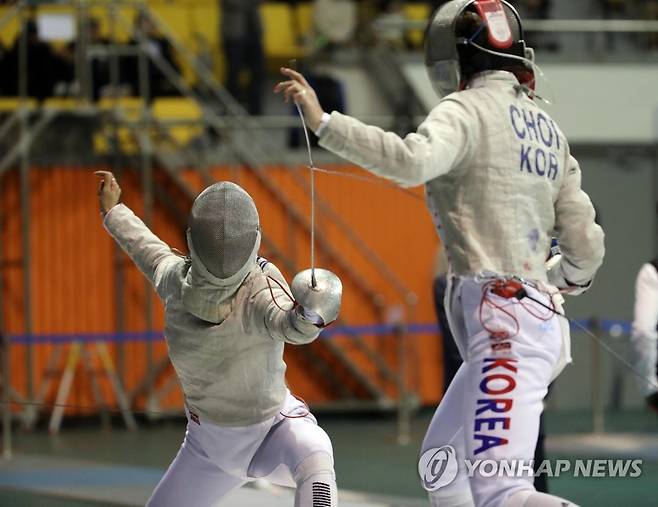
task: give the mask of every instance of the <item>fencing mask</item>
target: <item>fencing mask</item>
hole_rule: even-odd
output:
[[[218,279],[227,280],[241,272],[250,259],[255,259],[260,240],[259,216],[254,202],[250,195],[239,186],[230,182],[218,182],[205,189],[196,199],[192,207],[189,220],[188,245],[193,257],[197,257],[208,272]]]
[[[190,313],[206,321],[218,323],[224,319],[230,310],[230,301],[255,264],[261,238],[258,212],[251,196],[239,186],[230,182],[218,182],[205,189],[196,199],[190,213],[187,235],[188,247],[190,251],[191,265],[182,286],[183,304]]]
[[[429,21],[425,36],[425,61],[428,74],[432,85],[439,97],[444,97],[460,89],[465,78],[476,73],[488,70],[514,70],[522,84],[532,78],[532,69],[527,68],[533,58],[534,52],[525,46],[523,39],[523,28],[517,11],[506,0],[451,0],[437,9]],[[522,77],[523,73],[530,73]]]

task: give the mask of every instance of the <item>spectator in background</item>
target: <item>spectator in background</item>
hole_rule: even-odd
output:
[[[87,42],[90,53],[88,60],[90,64],[91,76],[91,98],[95,101],[100,97],[102,88],[110,84],[110,70],[109,55],[107,51],[101,52],[97,51],[98,46],[108,46],[109,40],[101,35],[100,23],[97,18],[87,17],[83,26],[87,33]],[[58,85],[55,90],[56,95],[74,94],[77,90],[75,71],[76,54],[78,46],[78,40],[74,40],[68,44],[62,53],[63,65]],[[92,51],[92,48],[97,50]]]
[[[635,282],[634,315],[630,340],[632,361],[635,367],[640,392],[649,408],[658,414],[658,258],[644,263],[639,270]],[[658,217],[658,202],[654,211]]]
[[[90,59],[92,87],[91,93],[94,100],[98,100],[101,94],[101,90],[110,84],[110,56],[108,52],[94,52]],[[98,19],[91,17],[87,19],[86,27],[88,34],[88,44],[93,47],[109,46],[109,40],[101,35],[100,23]]]
[[[61,66],[61,58],[55,54],[50,45],[39,38],[37,23],[33,20],[28,20],[25,27],[27,34],[27,95],[42,100],[52,95]],[[5,55],[3,67],[2,87],[7,95],[16,95],[20,94],[19,85],[19,61],[21,34],[19,33],[15,40],[13,45]]]
[[[313,22],[317,48],[330,50],[336,47],[351,43],[354,39],[358,21],[357,4],[351,0],[313,0]]]
[[[403,9],[403,2],[399,0],[380,0],[379,5],[380,15],[376,18],[375,22],[380,23],[380,27],[377,31],[377,39],[392,48],[398,49],[412,47],[406,35],[406,30],[400,26],[394,26],[397,24],[401,24],[407,19]]]
[[[318,68],[309,67],[307,62],[300,62],[299,67],[299,71],[304,73],[307,77],[308,82],[312,84],[320,100],[327,103],[333,110],[346,113],[346,103],[345,90],[341,81],[336,77]],[[289,147],[294,148],[305,147],[304,130],[300,127],[290,129],[289,134]],[[317,136],[311,136],[310,141],[312,146],[318,147],[318,140]],[[296,107],[292,105],[290,110],[292,115],[296,117],[298,114]]]
[[[265,75],[265,63],[263,43],[263,27],[259,8],[263,0],[220,0],[222,22],[221,31],[227,66],[227,89],[236,98],[247,105],[248,112],[253,115],[263,114],[263,86]],[[242,74],[246,69],[249,73],[247,86],[243,86]]]
[[[160,64],[169,67],[179,74],[180,69],[173,56],[173,50],[170,41],[160,34],[148,15],[139,11],[135,19],[134,35],[129,44],[135,46],[140,46],[148,57],[148,65],[149,97],[177,95],[177,90],[171,81],[160,69]],[[130,84],[136,94],[140,94],[139,65],[139,57],[132,57],[123,60],[122,74]]]
[[[658,260],[654,260],[643,265],[636,278],[635,293],[634,318],[630,343],[636,370],[643,378],[639,382],[639,388],[649,408],[658,412],[658,377],[657,373],[658,351]]]
[[[8,90],[9,87],[8,78],[11,74],[7,69],[8,63],[7,57],[8,55],[8,51],[0,41],[0,96],[4,96],[9,95]]]

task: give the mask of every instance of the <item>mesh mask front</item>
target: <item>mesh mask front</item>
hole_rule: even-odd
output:
[[[455,23],[458,16],[474,0],[453,0],[440,6],[431,17],[428,23],[425,34],[425,63],[428,74],[433,87],[439,97],[444,97],[458,90],[461,78],[459,56],[457,48],[457,39],[455,31]]]
[[[196,198],[190,214],[189,231],[193,251],[205,268],[214,276],[221,279],[229,278],[239,272],[249,260],[259,235],[259,216],[254,202],[250,195],[239,186],[229,182],[219,182],[207,188]]]

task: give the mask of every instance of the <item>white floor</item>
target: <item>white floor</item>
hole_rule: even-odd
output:
[[[0,488],[9,488],[75,499],[110,503],[119,506],[143,506],[164,471],[156,468],[135,467],[89,461],[30,455],[17,455],[8,461],[0,461]],[[587,457],[632,457],[658,462],[658,435],[621,433],[583,434],[548,436],[547,451],[549,455],[561,455]],[[262,483],[253,483],[234,492],[221,502],[221,507],[293,507],[294,491]],[[381,497],[348,491],[339,491],[340,507],[428,507],[428,502],[422,499]]]
[[[658,435],[654,434],[618,433],[606,433],[602,434],[591,433],[587,434],[580,434],[548,436],[546,442],[546,449],[548,454],[577,455],[581,457],[597,457],[604,456],[612,458],[627,458],[631,457],[651,461],[658,461]]]

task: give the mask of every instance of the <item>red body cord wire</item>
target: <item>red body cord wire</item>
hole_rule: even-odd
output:
[[[490,298],[490,293],[508,300],[513,304],[519,305],[524,309],[532,316],[542,321],[547,321],[554,317],[555,312],[554,305],[551,298],[549,297],[551,307],[546,307],[548,311],[546,315],[538,313],[533,305],[528,305],[522,301],[525,297],[529,297],[521,282],[511,279],[497,279],[486,283],[482,289],[482,297],[479,309],[479,318],[481,326],[489,333],[493,336],[508,335],[505,337],[510,338],[516,336],[520,330],[520,325],[516,316],[505,307],[498,304]],[[507,331],[499,329],[493,329],[488,326],[483,314],[483,307],[488,306],[497,310],[508,316],[513,323],[514,332],[510,335]]]

